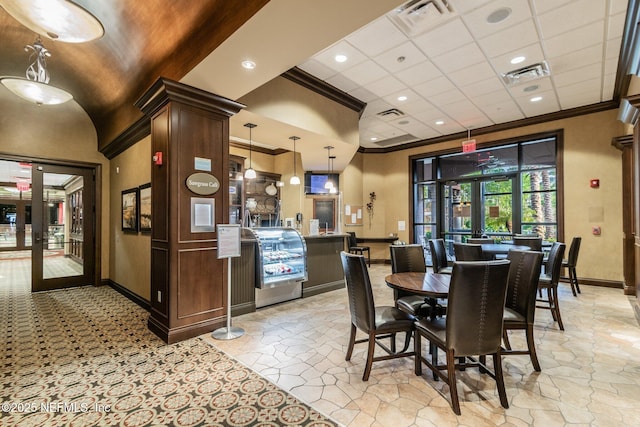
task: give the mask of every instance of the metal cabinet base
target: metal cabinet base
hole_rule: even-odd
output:
[[[256,308],[260,308],[266,306],[294,299],[300,298],[302,295],[302,286],[300,282],[296,282],[292,283],[278,284],[268,288],[255,288],[255,304]]]

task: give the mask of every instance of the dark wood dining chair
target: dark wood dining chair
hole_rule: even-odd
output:
[[[482,246],[479,244],[454,243],[454,253],[456,261],[481,261],[485,260],[482,250]]]
[[[544,265],[544,271],[540,275],[538,283],[538,288],[542,296],[537,299],[538,304],[535,307],[550,310],[554,321],[557,321],[560,330],[564,330],[560,312],[558,294],[558,285],[560,277],[562,262],[566,245],[564,243],[554,242],[551,248],[547,259]],[[546,299],[543,297],[546,292]]]
[[[542,251],[542,238],[538,236],[517,236],[516,234],[513,238],[514,245],[518,245],[525,246],[529,247],[531,251]]]
[[[349,238],[348,237],[349,243],[349,248],[348,252],[354,254],[358,254],[363,255],[366,251],[368,265],[371,266],[370,251],[370,247],[366,246],[358,245],[356,234],[355,232],[348,232]]]
[[[431,255],[433,273],[447,274],[451,274],[452,267],[448,265],[448,261],[445,244],[443,239],[429,239],[428,242]]]
[[[573,295],[577,297],[577,293],[581,293],[577,276],[576,268],[581,241],[581,237],[573,237],[572,242],[569,248],[568,258],[562,262],[562,267],[567,269],[568,277],[571,287]]]
[[[411,272],[426,272],[426,266],[424,252],[424,248],[418,244],[413,244],[409,245],[390,245],[390,256],[392,273]],[[419,315],[425,304],[425,297],[401,290],[393,289],[394,295],[395,306],[401,310],[413,315]]]
[[[495,243],[494,239],[490,238],[468,238],[466,242],[466,243],[473,244],[493,244]]]
[[[461,414],[456,382],[456,370],[475,366],[493,378],[496,382],[501,404],[504,408],[509,408],[502,371],[501,346],[503,323],[503,315],[510,261],[505,260],[474,262],[454,262],[448,297],[448,312],[446,317],[424,318],[417,320],[414,342],[415,360],[415,375],[422,375],[422,363],[427,365],[435,374],[449,385],[452,409],[457,415]],[[430,342],[431,360],[422,355],[422,336]],[[493,356],[493,372],[482,362],[482,358],[488,355]],[[438,347],[446,353],[446,364],[440,365],[438,359]],[[474,356],[481,356],[478,361]]]
[[[351,320],[351,330],[347,352],[345,360],[350,361],[355,344],[367,342],[368,346],[363,381],[368,381],[373,362],[378,361],[410,356],[415,355],[413,351],[408,352],[411,337],[413,333],[415,317],[395,307],[389,306],[375,306],[371,283],[364,256],[351,254],[341,251],[341,258],[347,290]],[[405,332],[405,343],[403,349],[397,352],[395,350],[395,334]],[[387,353],[385,355],[374,357],[375,344],[379,346]],[[356,340],[357,329],[367,334],[367,338]],[[390,337],[391,343],[389,348],[379,340]]]
[[[534,335],[534,324],[537,292],[543,257],[543,253],[535,251],[519,251],[511,250],[506,258],[511,261],[505,306],[503,318],[504,322],[503,329],[503,340],[505,348],[501,351],[503,355],[520,355],[529,354],[532,363],[536,372],[541,370],[535,348]],[[527,350],[512,349],[508,336],[509,330],[524,330],[527,344]]]

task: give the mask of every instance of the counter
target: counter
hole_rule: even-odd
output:
[[[385,237],[357,237],[358,244],[362,244],[361,246],[370,246],[371,262],[374,263],[383,263],[390,264],[390,253],[389,246],[399,239],[397,236],[389,236]]]

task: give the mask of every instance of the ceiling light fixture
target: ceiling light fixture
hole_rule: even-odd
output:
[[[334,154],[333,156],[329,156],[330,162],[330,174],[333,174],[333,163],[336,157]],[[328,191],[332,194],[336,194],[337,193],[337,189],[331,180],[331,187]]]
[[[98,19],[86,10],[72,1],[64,0],[0,0],[0,6],[24,26],[41,35],[54,40],[72,43],[80,43],[98,39],[104,35],[104,28]]]
[[[406,101],[408,99],[407,96],[402,95],[398,97],[397,100],[400,101]]]
[[[370,139],[371,141],[375,141],[379,138],[375,137],[371,137]]]
[[[301,138],[296,136],[291,136],[289,139],[293,140],[293,167],[294,173],[292,177],[290,179],[290,184],[293,185],[300,185],[301,182],[299,177],[297,176],[296,169],[296,141]]]
[[[330,164],[331,160],[331,149],[335,148],[332,146],[325,146],[324,148],[328,150],[327,166],[328,178],[324,186],[325,189],[331,190],[334,186],[333,182],[331,179],[330,174],[331,168]]]
[[[28,101],[36,103],[38,105],[55,105],[65,103],[74,97],[64,90],[48,85],[50,77],[46,67],[46,58],[51,56],[50,52],[43,46],[39,38],[33,43],[33,45],[25,45],[25,51],[33,50],[30,56],[30,60],[33,61],[26,70],[26,78],[16,77],[6,77],[0,78],[0,82],[12,92],[16,95]]]
[[[487,16],[486,21],[490,24],[494,24],[499,23],[507,19],[512,13],[512,9],[508,7],[502,7],[497,9],[491,13]]]
[[[440,120],[436,121],[435,124],[439,126],[444,124],[444,121]]]
[[[249,70],[255,69],[256,65],[255,62],[254,62],[250,60],[246,60],[242,62],[242,67],[246,69],[251,69]]]
[[[527,58],[524,56],[517,56],[513,58],[512,58],[510,62],[510,63],[514,65],[517,64],[524,62],[524,60]]]
[[[334,58],[336,62],[341,63],[342,63],[346,62],[348,58],[346,55],[342,54],[336,54]]]
[[[542,100],[542,96],[535,96],[530,99],[530,102],[538,102]]]
[[[252,167],[252,129],[256,127],[258,125],[251,123],[247,123],[243,125],[248,128],[249,128],[250,154],[250,166],[246,171],[245,169],[244,177],[247,179],[255,179],[256,177],[256,172]]]

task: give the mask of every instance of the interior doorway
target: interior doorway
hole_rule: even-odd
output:
[[[30,290],[39,291],[92,284],[96,282],[95,266],[96,262],[95,215],[96,188],[95,181],[95,167],[52,165],[52,164],[0,159],[0,261],[3,281],[24,282],[25,276],[30,277]]]

